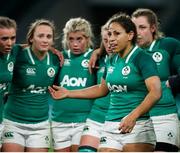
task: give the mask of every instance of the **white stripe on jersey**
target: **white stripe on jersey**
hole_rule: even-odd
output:
[[[156,40],[154,40],[151,44],[149,48],[149,51],[153,51],[152,50],[156,42]]]
[[[33,65],[35,65],[35,61],[34,60],[29,46],[27,49],[28,55]],[[50,65],[50,57],[48,51],[47,54],[47,65]]]
[[[129,63],[128,62],[130,58],[138,47],[137,44],[130,53],[126,59],[125,63]]]

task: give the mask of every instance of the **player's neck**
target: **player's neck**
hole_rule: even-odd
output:
[[[33,49],[32,50],[33,52],[36,57],[40,60],[42,60],[46,57],[47,51],[41,51]]]
[[[131,43],[127,45],[126,48],[119,53],[120,57],[124,58],[124,57],[128,56],[126,55],[130,53],[129,52],[132,50],[133,46]]]

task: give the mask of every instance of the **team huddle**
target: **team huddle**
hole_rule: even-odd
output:
[[[178,116],[178,105],[180,101],[179,87],[180,63],[180,41],[171,37],[166,37],[159,30],[159,23],[156,15],[151,9],[137,9],[130,16],[122,12],[113,15],[101,28],[101,44],[98,49],[94,49],[92,28],[90,22],[83,18],[79,17],[69,19],[64,26],[62,41],[63,50],[60,52],[53,47],[55,39],[55,26],[53,22],[45,19],[37,20],[30,25],[27,35],[27,45],[16,44],[16,34],[17,26],[15,21],[7,17],[0,17],[0,110],[1,123],[0,127],[1,147],[1,151],[6,152],[47,152],[50,148],[57,152],[140,152],[163,151],[177,152],[180,148],[180,122]]]

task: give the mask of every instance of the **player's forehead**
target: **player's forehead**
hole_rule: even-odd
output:
[[[132,20],[136,25],[149,25],[150,24],[147,17],[145,16],[140,16],[136,17],[133,17]]]
[[[16,30],[13,28],[0,28],[0,37],[4,36],[15,35],[16,35]]]

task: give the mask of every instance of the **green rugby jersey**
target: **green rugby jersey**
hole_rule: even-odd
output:
[[[89,118],[92,120],[102,123],[104,123],[106,114],[109,107],[110,99],[110,94],[107,95],[107,96],[95,99],[95,100],[90,113],[88,117]],[[107,56],[103,57],[99,60],[99,65],[98,63],[99,68],[97,72],[97,82],[98,84],[101,83],[101,80],[104,75],[105,71],[106,61],[107,61],[109,57],[106,55]]]
[[[133,48],[133,50],[124,58],[122,58],[117,54],[110,60],[107,66],[106,82],[110,92],[110,104],[108,112],[106,118],[106,120],[111,121],[119,121],[133,110],[143,101],[145,97],[148,93],[145,83],[145,79],[146,79],[152,76],[157,76],[157,71],[155,63],[149,55],[148,55],[139,48],[137,46]],[[138,119],[145,119],[149,118],[149,113],[147,113],[142,116]]]
[[[6,118],[13,121],[23,123],[35,123],[43,121],[48,119],[48,97],[49,95],[48,90],[48,86],[49,86],[53,85],[55,78],[56,77],[60,67],[59,66],[59,61],[58,57],[51,52],[49,51],[46,56],[43,60],[39,60],[33,53],[31,49],[29,47],[22,50],[22,51],[17,54],[17,56],[14,68],[14,72],[11,86],[10,87],[8,100],[6,106],[5,104],[4,117]]]
[[[3,106],[4,102],[3,101],[4,93],[7,92],[8,84],[11,82],[12,78],[14,65],[16,57],[16,55],[18,51],[21,47],[17,45],[14,45],[10,53],[5,55],[0,55],[0,124],[2,121]]]
[[[165,115],[168,114],[175,113],[177,112],[175,100],[170,89],[166,87],[166,80],[167,82],[169,76],[171,75],[173,71],[178,71],[178,67],[180,67],[180,42],[175,39],[168,37],[164,38],[161,38],[152,42],[152,44],[147,48],[145,50],[152,58],[156,63],[159,77],[160,77],[161,81],[162,90],[162,94],[161,98],[151,110],[150,113],[151,116]]]
[[[66,51],[63,51],[64,59],[64,64],[59,74],[59,80],[60,84],[59,85],[66,88],[70,90],[86,88],[96,84],[96,75],[94,74],[90,74],[88,68],[89,59],[90,59],[93,50],[92,49],[88,49],[85,53],[78,55],[76,55],[72,54],[70,50]],[[54,100],[53,103],[52,108],[52,112],[51,116],[53,121],[60,122],[70,123],[73,122],[85,122],[93,104],[94,99],[84,99],[68,98],[64,98],[66,99],[58,100]]]

